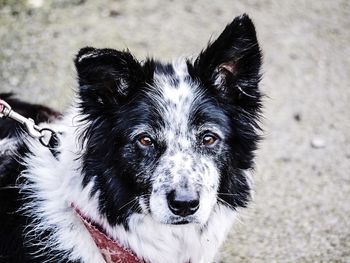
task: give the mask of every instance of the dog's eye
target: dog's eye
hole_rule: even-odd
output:
[[[216,135],[209,133],[210,134],[205,134],[202,139],[202,145],[207,146],[212,146],[218,141],[218,137]]]
[[[150,147],[154,145],[154,143],[152,139],[148,136],[143,136],[138,139],[138,143],[143,147]]]

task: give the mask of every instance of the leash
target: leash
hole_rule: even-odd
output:
[[[49,128],[42,128],[35,124],[34,120],[30,118],[27,118],[13,110],[11,106],[5,101],[0,99],[0,119],[4,119],[9,118],[19,123],[24,126],[28,134],[32,137],[38,139],[41,144],[49,149],[53,156],[57,159],[57,155],[60,153],[57,151],[57,147],[59,144],[59,140],[56,132]]]

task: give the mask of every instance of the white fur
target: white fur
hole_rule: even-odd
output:
[[[18,139],[14,138],[6,138],[1,140],[0,141],[0,155],[11,154],[13,154],[17,147],[18,141]]]

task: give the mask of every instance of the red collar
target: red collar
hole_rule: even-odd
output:
[[[130,250],[117,243],[117,242],[108,237],[105,233],[101,232],[98,228],[91,223],[73,203],[71,206],[84,224],[86,228],[89,232],[91,236],[103,257],[106,263],[146,263],[141,259],[137,258],[137,256]]]

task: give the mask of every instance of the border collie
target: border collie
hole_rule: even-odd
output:
[[[76,98],[69,111],[62,117],[48,108],[19,102],[11,96],[6,95],[16,111],[20,110],[38,121],[46,121],[39,126],[48,126],[58,132],[58,143],[56,156],[34,139],[14,127],[10,120],[0,121],[0,262],[131,262],[120,258],[112,259],[97,244],[101,239],[92,234],[91,228],[111,243],[117,244],[134,255],[138,262],[163,263],[202,263],[215,261],[216,255],[235,218],[239,208],[246,207],[251,197],[250,173],[254,165],[254,153],[260,138],[259,118],[261,114],[261,93],[258,88],[260,79],[261,55],[253,23],[246,14],[234,19],[214,41],[194,59],[183,59],[167,64],[151,59],[139,62],[127,51],[86,47],[80,50],[75,59],[79,85]]]

